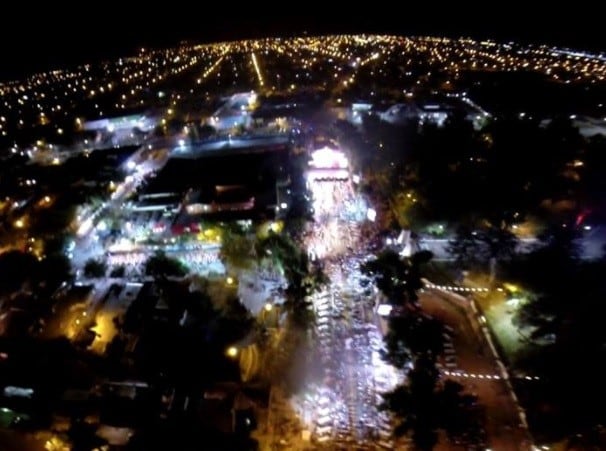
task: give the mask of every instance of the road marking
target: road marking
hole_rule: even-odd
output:
[[[455,377],[479,379],[489,379],[500,380],[501,376],[494,374],[485,374],[469,373],[461,371],[453,371],[445,370],[441,372],[447,376]]]
[[[426,283],[424,288],[441,290],[445,291],[462,292],[487,292],[491,289],[484,287],[465,287],[446,285],[437,285],[429,283]]]
[[[442,370],[442,374],[446,376],[455,377],[466,378],[479,379],[496,380],[500,380],[505,379],[503,376],[496,374],[469,373],[464,371],[460,371]],[[514,376],[519,379],[532,380],[540,380],[540,376],[520,375],[521,376]]]

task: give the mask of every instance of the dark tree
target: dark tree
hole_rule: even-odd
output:
[[[56,204],[50,209],[44,210],[44,212],[36,215],[32,220],[30,232],[31,233],[37,236],[51,236],[63,233],[66,229],[67,231],[75,216],[76,208],[74,204],[68,202],[68,200],[63,200]]]
[[[197,134],[198,134],[197,138],[200,139],[206,139],[216,134],[216,129],[210,125],[209,124],[205,124],[197,127]]]
[[[91,278],[100,278],[105,277],[107,270],[107,264],[103,261],[92,259],[90,259],[85,262],[84,271],[84,276]]]
[[[389,302],[398,305],[414,306],[418,298],[416,291],[424,286],[421,281],[420,264],[426,261],[431,255],[425,253],[419,256],[413,256],[410,258],[401,258],[397,252],[390,250],[386,250],[377,255],[375,259],[365,262],[361,268],[362,272],[373,278],[379,290],[385,295]]]
[[[482,423],[483,417],[482,413],[477,403],[477,397],[464,392],[464,388],[461,384],[449,379],[442,383],[437,392],[437,408],[440,414],[440,423],[450,439],[465,443],[471,446],[484,442]]]
[[[56,254],[59,253],[63,253],[66,247],[67,235],[58,233],[50,236],[47,236],[44,242],[44,251],[46,255]]]
[[[481,243],[477,233],[467,226],[460,225],[456,230],[455,235],[449,242],[447,250],[449,254],[453,257],[458,265],[464,268],[468,268],[476,266],[481,258],[482,250],[482,243]]]
[[[541,238],[542,245],[529,254],[519,258],[509,271],[514,279],[519,281],[529,292],[528,299],[517,312],[515,319],[534,346],[530,348],[530,354],[520,361],[521,368],[543,377],[533,388],[530,402],[546,406],[539,415],[533,416],[534,409],[530,409],[530,421],[537,423],[537,428],[551,440],[555,440],[586,433],[606,421],[603,404],[606,394],[602,381],[606,376],[602,363],[606,356],[606,330],[602,324],[605,313],[606,285],[604,278],[606,261],[584,261],[578,258],[577,232],[560,226],[547,231]]]
[[[124,265],[120,265],[113,268],[110,273],[110,277],[117,278],[122,278],[125,276],[126,268]]]
[[[221,248],[220,252],[222,260],[226,262],[229,266],[236,268],[249,268],[253,262],[254,252],[253,242],[242,229],[233,227],[231,228],[225,227],[222,232],[221,241]]]
[[[384,401],[381,408],[391,411],[398,420],[394,430],[395,436],[411,435],[414,445],[421,450],[432,450],[437,442],[437,430],[439,426],[435,395],[435,389],[438,379],[438,373],[434,365],[430,362],[420,360],[408,374],[407,385],[400,385],[391,392],[384,395]]]
[[[393,433],[397,436],[410,435],[415,446],[420,450],[432,450],[437,442],[439,429],[445,431],[450,438],[458,441],[462,441],[472,447],[477,446],[481,440],[480,431],[481,418],[476,407],[476,397],[463,393],[463,387],[458,383],[448,380],[442,383],[439,379],[439,374],[432,359],[421,358],[416,360],[414,367],[408,374],[406,384],[397,386],[392,392],[386,393],[380,408],[391,411],[398,420]]]
[[[74,420],[71,425],[67,433],[67,435],[72,445],[71,449],[74,451],[89,451],[93,449],[97,449],[108,443],[96,435],[96,426],[84,422],[79,420]]]
[[[562,225],[558,224],[550,226],[538,236],[539,240],[539,245],[538,250],[543,250],[550,254],[551,258],[557,259],[558,261],[567,260],[571,262],[577,261],[581,255],[581,245],[580,241],[581,237],[579,230],[575,227],[571,225]]]
[[[282,234],[270,233],[267,238],[256,243],[256,255],[269,257],[282,267],[287,283],[285,291],[285,306],[294,324],[305,328],[313,321],[313,311],[307,297],[329,283],[329,279],[320,267],[310,263],[307,253],[288,237]]]
[[[23,284],[32,279],[36,272],[38,265],[37,259],[32,254],[16,251],[10,251],[0,254],[0,294],[12,293],[20,289]]]
[[[499,227],[490,227],[479,232],[479,238],[483,245],[483,252],[486,259],[491,260],[493,259],[498,262],[509,261],[515,255],[518,244],[518,239],[512,232],[505,228]]]
[[[400,315],[394,315],[389,318],[389,329],[384,339],[385,345],[385,351],[382,356],[393,365],[401,369],[412,363],[414,359],[422,357],[433,362],[443,351],[443,336],[444,328],[439,321],[409,312],[404,314]]]
[[[168,257],[163,251],[158,251],[148,258],[144,264],[144,270],[146,275],[149,275],[154,277],[163,278],[170,276],[180,277],[187,274],[187,270],[181,262],[175,259]]]
[[[71,261],[64,254],[51,254],[44,258],[40,263],[38,272],[38,276],[41,284],[50,292],[51,292],[64,282],[70,280],[72,277]]]

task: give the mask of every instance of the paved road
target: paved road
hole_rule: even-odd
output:
[[[595,226],[587,230],[583,229],[579,240],[580,248],[580,255],[582,259],[589,260],[595,259],[601,257],[603,253],[602,249],[606,242],[606,228],[601,226]],[[429,238],[425,237],[417,240],[417,244],[420,249],[430,250],[434,255],[434,260],[441,261],[452,261],[454,260],[447,250],[450,238]],[[536,238],[521,238],[515,252],[522,253],[530,253],[536,246],[540,245],[540,241]]]
[[[479,403],[484,407],[486,416],[486,430],[490,449],[501,451],[519,451],[530,450],[529,436],[520,419],[518,407],[511,394],[509,384],[504,380],[502,372],[488,344],[472,311],[463,299],[435,290],[427,290],[419,296],[422,307],[427,313],[444,322],[451,330],[450,334],[456,357],[454,367],[444,367],[451,377],[464,385],[467,391],[478,396]],[[442,362],[446,366],[448,362]]]
[[[398,378],[394,370],[381,359],[378,351],[382,343],[382,336],[377,328],[371,298],[364,294],[364,289],[360,284],[360,256],[354,251],[360,248],[360,225],[355,216],[347,213],[351,206],[360,203],[348,182],[316,181],[312,187],[315,201],[316,223],[307,239],[308,249],[325,262],[325,271],[331,282],[326,289],[312,297],[317,320],[315,329],[317,360],[312,361],[309,368],[310,374],[318,374],[315,384],[309,388],[313,394],[302,408],[311,420],[310,429],[317,448],[336,450],[360,450],[395,449],[390,437],[392,428],[389,417],[377,408],[380,401],[380,394],[390,389]]]
[[[315,205],[316,222],[307,240],[308,248],[325,262],[325,270],[331,281],[330,287],[312,297],[317,319],[315,329],[318,358],[311,362],[308,369],[310,374],[318,375],[297,409],[312,434],[313,449],[347,450],[408,449],[405,444],[393,442],[390,436],[392,428],[391,420],[377,409],[381,394],[402,380],[402,376],[380,358],[378,351],[382,341],[372,306],[360,283],[360,256],[355,253],[360,247],[359,224],[343,214],[343,207],[354,195],[346,185],[329,182],[316,182],[322,184],[312,188],[316,200],[322,203]],[[510,387],[468,306],[451,301],[448,295],[434,291],[427,291],[421,294],[421,303],[425,311],[446,324],[452,343],[451,357],[441,359],[445,376],[460,381],[469,392],[476,394],[486,413],[486,432],[490,449],[501,451],[524,451],[530,449],[527,432],[520,419],[518,407],[510,392]],[[462,450],[442,439],[436,449],[445,450]]]
[[[448,251],[449,242],[451,238],[422,238],[417,240],[415,244],[417,245],[418,249],[429,250],[434,254],[434,261],[455,261]],[[535,238],[525,238],[520,240],[519,244],[516,251],[520,253],[528,253],[538,244],[538,240]]]
[[[77,269],[81,269],[89,258],[103,258],[105,249],[100,244],[97,233],[96,226],[104,217],[111,216],[111,211],[119,211],[123,206],[124,201],[138,188],[148,174],[161,168],[166,162],[168,158],[168,149],[155,149],[157,158],[149,157],[138,163],[136,172],[128,177],[122,182],[118,184],[116,190],[96,214],[82,219],[81,224],[90,221],[90,228],[83,229],[75,241],[75,247],[72,251],[73,257],[71,262],[73,267]],[[134,161],[139,161],[140,156],[144,151],[151,150],[146,146],[141,146],[131,158]]]

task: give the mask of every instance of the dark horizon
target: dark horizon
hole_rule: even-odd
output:
[[[582,27],[575,29],[574,24],[579,23],[574,14],[559,19],[541,20],[528,16],[513,19],[510,12],[505,12],[499,23],[475,21],[459,11],[445,21],[423,13],[407,19],[399,17],[356,17],[338,20],[327,17],[241,17],[210,19],[200,18],[194,14],[176,18],[170,17],[150,19],[123,17],[125,24],[115,27],[116,18],[99,14],[76,23],[64,18],[50,22],[39,19],[40,23],[32,23],[27,26],[35,29],[36,39],[15,44],[12,32],[5,28],[0,30],[0,52],[3,62],[0,68],[0,80],[12,80],[21,78],[35,72],[132,55],[141,47],[165,48],[175,46],[184,41],[199,43],[207,43],[252,38],[302,35],[306,33],[310,35],[352,33],[395,34],[407,36],[426,36],[469,37],[476,39],[492,39],[503,42],[512,40],[517,42],[553,45],[591,51],[606,51],[606,36],[600,32],[598,21],[593,17],[583,18]]]
[[[110,4],[106,2],[74,4],[59,20],[36,5],[24,20],[11,9],[0,32],[0,76],[63,66],[0,86],[0,219],[0,451],[120,447],[123,451],[217,449],[252,451],[277,448],[388,449],[458,450],[606,449],[606,366],[606,330],[601,323],[606,311],[606,53],[574,51],[605,47],[592,21],[532,19],[509,2],[480,5],[493,20],[479,21],[477,12],[463,17],[462,5],[445,22],[435,19],[443,5],[427,3],[433,10],[422,16],[410,4],[371,2],[318,8],[306,2],[284,4],[291,16],[267,17],[280,8],[263,1],[253,5],[265,17],[243,19],[212,4]],[[345,17],[359,11],[383,13],[380,20]],[[324,16],[328,7],[341,13],[341,21]],[[231,41],[197,47],[192,42]]]

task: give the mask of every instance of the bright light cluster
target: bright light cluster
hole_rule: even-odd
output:
[[[348,166],[348,160],[344,153],[340,151],[332,149],[328,147],[324,147],[317,150],[312,153],[312,159],[309,164],[316,169],[346,169]]]
[[[252,61],[255,69],[258,80],[261,87],[264,85],[264,81],[260,69],[255,53],[252,53],[251,56]]]
[[[189,45],[159,50],[141,49],[135,56],[94,64],[87,64],[68,70],[55,70],[35,74],[23,80],[0,83],[0,137],[39,127],[51,128],[56,135],[64,135],[84,120],[123,114],[127,110],[150,106],[159,99],[173,107],[188,94],[208,94],[224,88],[252,89],[255,85],[271,91],[290,91],[303,87],[326,89],[338,95],[340,91],[355,90],[366,86],[377,86],[377,90],[392,89],[395,81],[409,94],[415,87],[454,86],[466,73],[476,71],[501,72],[536,72],[558,83],[598,83],[606,80],[606,55],[562,49],[549,46],[442,38],[422,37],[409,38],[385,35],[335,35],[330,36],[251,40],[203,45]],[[179,91],[173,89],[178,76]]]
[[[429,283],[425,284],[425,288],[441,290],[445,291],[462,292],[486,292],[490,291],[489,288],[481,287],[464,287],[445,285],[436,285]]]

